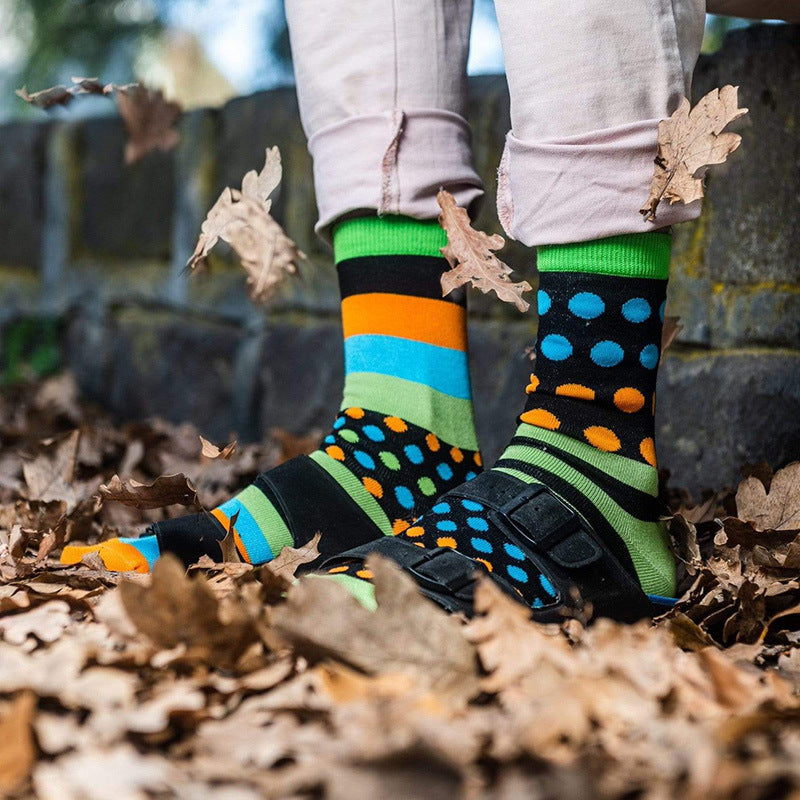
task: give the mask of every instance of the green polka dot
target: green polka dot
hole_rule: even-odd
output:
[[[421,492],[426,496],[430,496],[436,494],[436,488],[434,483],[431,479],[427,477],[423,477],[418,480],[417,484]]]
[[[400,469],[401,465],[397,457],[393,453],[386,451],[379,452],[379,457],[382,463],[389,469],[395,471]]]
[[[341,438],[350,443],[355,443],[359,442],[359,437],[357,433],[351,430],[347,429],[343,429],[337,432]]]

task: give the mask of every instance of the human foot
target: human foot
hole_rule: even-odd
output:
[[[161,553],[172,552],[189,565],[205,554],[220,559],[219,542],[230,528],[240,556],[251,564],[269,561],[286,545],[301,546],[319,530],[321,555],[328,556],[379,537],[400,533],[429,507],[437,495],[474,477],[482,467],[474,428],[467,355],[465,302],[463,295],[442,298],[440,277],[447,264],[438,251],[447,241],[437,223],[392,217],[380,219],[356,219],[340,224],[333,235],[341,290],[346,375],[342,409],[320,449],[259,476],[253,484],[211,512],[155,523],[140,539],[116,539],[86,548],[66,547],[61,557],[65,563],[77,563],[86,552],[97,551],[109,569],[147,572]]]

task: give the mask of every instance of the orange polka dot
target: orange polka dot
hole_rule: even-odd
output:
[[[348,566],[344,565],[345,566],[339,566],[331,568],[328,570],[329,574],[333,574],[338,573],[345,572],[348,570]]]
[[[481,467],[483,463],[482,461],[482,457],[479,451],[476,451],[473,455],[473,460],[475,465],[479,467]]]
[[[440,443],[438,439],[435,434],[429,433],[426,437],[426,443],[429,449],[433,452],[437,452],[440,448]]]
[[[361,569],[356,572],[357,577],[367,580],[373,579],[373,572],[368,569]]]
[[[476,558],[475,560],[480,562],[481,563],[491,572],[493,571],[493,567],[491,563],[484,559],[480,558]]]
[[[657,463],[654,440],[649,437],[641,441],[639,449],[642,456],[651,466],[656,467]]]
[[[620,440],[611,429],[600,426],[593,426],[584,430],[584,435],[590,444],[601,450],[609,452],[614,452],[620,449],[621,445]]]
[[[338,461],[345,461],[345,455],[342,449],[336,445],[332,445],[327,447],[325,451],[328,455]]]
[[[353,419],[362,419],[365,415],[365,410],[359,407],[351,407],[346,409],[345,410],[344,414]]]
[[[530,374],[530,382],[526,388],[526,393],[530,394],[536,391],[540,383],[539,378],[534,374]]]
[[[393,534],[397,535],[405,531],[410,527],[410,523],[408,521],[401,519],[396,519],[393,524]]]
[[[437,540],[437,547],[446,547],[454,549],[456,548],[456,540],[451,537],[438,537]]]
[[[459,463],[463,461],[464,457],[463,453],[458,447],[453,447],[450,451],[450,456],[454,462]]]
[[[379,482],[372,478],[368,477],[364,477],[362,481],[365,487],[370,494],[379,499],[383,497],[383,488]]]
[[[420,542],[413,542],[414,545],[424,549],[425,547],[424,543]]]
[[[405,532],[405,535],[409,537],[417,537],[422,536],[425,532],[423,526],[416,526],[408,528]]]
[[[595,392],[590,388],[580,384],[561,384],[555,390],[555,394],[584,400],[591,401],[595,399]]]
[[[560,420],[553,414],[543,409],[534,409],[524,412],[520,417],[522,421],[535,426],[553,430],[557,430],[561,425]]]
[[[638,390],[631,387],[625,387],[616,391],[614,395],[614,403],[619,410],[628,413],[633,413],[639,411],[645,405],[645,396]]]
[[[404,420],[394,416],[389,416],[384,418],[384,423],[393,431],[399,433],[406,432],[408,429],[407,425]]]

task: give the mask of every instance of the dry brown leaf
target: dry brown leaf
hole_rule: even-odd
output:
[[[57,443],[52,444],[32,461],[23,464],[23,473],[27,484],[30,499],[46,502],[64,500],[70,509],[76,505],[79,499],[73,486],[77,450],[80,438],[80,430],[75,430]]]
[[[44,643],[50,643],[59,639],[71,622],[69,604],[61,600],[53,600],[28,611],[4,617],[0,621],[0,635],[7,643],[21,645],[30,637],[34,637]]]
[[[123,582],[118,589],[127,614],[138,629],[160,647],[171,648],[184,645],[201,660],[223,667],[233,667],[244,652],[260,639],[253,621],[240,602],[223,603],[217,599],[202,576],[187,577],[182,564],[168,553],[157,561],[152,574],[151,586],[144,586],[137,583]]]
[[[753,522],[758,530],[784,530],[791,531],[800,529],[800,461],[789,464],[776,472],[772,479],[768,494],[762,481],[752,475],[740,483],[736,496],[737,515],[741,520]]]
[[[447,234],[448,244],[441,251],[451,268],[442,275],[441,281],[443,297],[462,285],[470,284],[484,293],[494,291],[499,299],[514,305],[522,312],[526,312],[531,305],[522,298],[522,294],[533,289],[526,280],[515,284],[509,277],[513,270],[493,253],[504,246],[505,240],[498,233],[491,236],[472,228],[466,210],[457,206],[455,199],[448,191],[440,189],[437,196],[437,201],[442,211],[438,221]]]
[[[674,316],[665,316],[663,323],[661,346],[661,353],[662,357],[665,352],[673,343],[684,327],[680,321],[680,317]]]
[[[37,704],[35,695],[31,692],[23,692],[6,707],[0,710],[0,792],[5,796],[12,793],[28,778],[34,765],[36,757],[36,748],[33,740],[32,727]]]
[[[148,153],[156,149],[165,152],[173,148],[179,141],[179,134],[173,127],[179,119],[182,110],[179,104],[165,99],[161,90],[149,88],[139,84],[116,87],[116,103],[126,128],[129,137],[125,148],[125,163],[130,164],[135,163]]]
[[[377,556],[371,556],[366,567],[374,573],[376,611],[368,611],[348,591],[331,580],[318,577],[306,577],[289,590],[286,603],[273,609],[273,624],[278,633],[293,645],[296,650],[313,659],[331,658],[368,674],[379,674],[397,671],[416,675],[421,688],[429,688],[459,706],[478,693],[478,680],[474,647],[464,638],[461,624],[420,595],[413,581],[391,562]],[[330,614],[331,608],[337,608],[338,613]]]
[[[144,484],[132,479],[123,482],[117,474],[106,484],[99,486],[99,493],[104,501],[115,501],[139,509],[156,509],[175,504],[186,506],[198,505],[197,493],[190,480],[182,472],[174,475],[162,476],[149,484]]]
[[[202,448],[201,452],[203,456],[212,459],[218,459],[227,460],[231,457],[237,446],[238,442],[234,441],[226,445],[221,449],[201,436],[200,437]]]
[[[741,135],[721,132],[727,125],[747,113],[748,109],[738,108],[738,87],[727,85],[719,89],[714,89],[698,101],[693,109],[686,98],[669,118],[658,123],[658,154],[655,160],[654,176],[647,201],[640,210],[646,221],[654,221],[659,203],[665,199],[671,204],[677,202],[690,203],[703,197],[703,179],[709,165],[721,163],[741,144]]]
[[[320,555],[318,545],[321,538],[320,532],[316,532],[310,541],[299,547],[284,547],[274,559],[264,565],[272,573],[290,582],[295,579],[296,571],[300,566],[314,562]]]
[[[282,168],[280,152],[277,146],[266,149],[265,165],[260,172],[253,170],[248,171],[243,177],[241,191],[242,195],[253,199],[265,204],[266,210],[270,212],[271,206],[270,195],[279,185],[282,179]]]
[[[14,92],[23,100],[33,105],[46,110],[56,105],[68,105],[77,95],[88,94],[107,95],[115,89],[114,84],[104,85],[95,78],[88,78],[72,77],[72,85],[68,87],[60,85],[29,94],[24,86]]]

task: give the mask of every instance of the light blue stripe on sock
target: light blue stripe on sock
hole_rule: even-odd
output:
[[[450,396],[468,400],[471,396],[466,353],[461,351],[397,337],[367,334],[348,337],[344,344],[346,373],[369,372],[392,376],[428,386]]]
[[[272,560],[274,555],[264,534],[246,507],[234,497],[218,507],[231,520],[238,513],[234,526],[243,543],[252,563],[259,564]]]
[[[156,535],[150,535],[137,538],[126,538],[120,537],[121,542],[131,545],[141,552],[144,557],[147,561],[151,572],[155,563],[160,556],[160,549]]]

